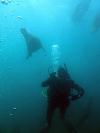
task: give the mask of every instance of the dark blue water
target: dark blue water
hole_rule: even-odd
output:
[[[71,77],[85,89],[85,96],[79,100],[72,103],[70,107],[68,112],[74,124],[80,122],[82,123],[79,129],[80,133],[83,132],[99,133],[100,131],[99,122],[100,124],[100,57],[100,0],[49,0],[19,0],[3,1],[1,0],[0,3],[0,127],[3,132],[21,132],[32,132],[36,133],[45,122],[46,110],[47,105],[46,100],[47,100],[42,94],[41,82],[48,77],[48,67],[52,65],[54,70],[60,65],[58,64],[66,63]],[[39,38],[41,42],[46,50],[46,53],[41,49],[36,52],[26,61],[27,52],[27,48],[23,37],[20,31],[21,28],[25,28],[33,35]],[[55,49],[52,49],[54,45]],[[12,131],[13,128],[16,131]]]

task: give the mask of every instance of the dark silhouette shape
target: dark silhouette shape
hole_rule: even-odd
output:
[[[40,40],[36,37],[30,34],[25,28],[21,28],[21,30],[20,30],[25,39],[26,43],[27,49],[28,54],[26,58],[27,58],[27,59],[31,57],[33,53],[37,52],[38,50],[42,48],[43,49],[44,49],[42,44]]]
[[[97,13],[94,19],[92,28],[92,32],[97,32],[100,28],[100,12],[98,13]]]
[[[81,0],[80,2],[75,9],[75,10],[72,16],[72,20],[75,22],[80,22],[85,14],[88,10],[91,2],[93,0]]]
[[[60,111],[60,116],[65,125],[66,125],[66,126],[68,130],[68,126],[70,131],[72,130],[75,132],[73,133],[77,133],[76,129],[75,129],[71,123],[65,120],[65,114],[66,110],[69,106],[70,102],[70,100],[77,100],[75,99],[79,98],[84,95],[84,91],[83,88],[82,88],[72,80],[68,72],[66,67],[65,66],[63,67],[59,67],[57,73],[54,72],[50,74],[50,77],[46,80],[42,82],[42,87],[47,87],[44,89],[48,88],[48,101],[47,114],[46,121],[47,119],[47,124],[46,128],[43,129],[41,133],[44,133],[46,129],[46,131],[49,131],[50,130],[52,123],[52,119],[54,111],[58,108]],[[77,91],[77,94],[71,94],[71,92],[73,89]]]

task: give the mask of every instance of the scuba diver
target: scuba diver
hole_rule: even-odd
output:
[[[69,106],[71,100],[75,100],[80,98],[80,97],[84,95],[84,89],[81,87],[76,83],[72,80],[67,70],[67,68],[65,64],[63,65],[65,66],[60,66],[57,71],[58,72],[52,72],[47,80],[43,81],[41,85],[44,89],[47,89],[47,98],[48,104],[47,111],[46,122],[47,120],[46,126],[41,132],[41,133],[45,133],[45,132],[47,133],[51,128],[53,115],[54,111],[58,108],[60,111],[60,116],[62,120],[65,123],[63,124],[67,124],[66,127],[67,125],[68,127],[68,123],[70,128],[70,123],[66,122],[65,117],[66,110]],[[74,132],[77,133],[77,132],[74,128],[73,126],[73,128]],[[77,91],[75,93],[74,95],[73,93],[74,91],[73,90]],[[71,127],[72,129],[72,126]]]

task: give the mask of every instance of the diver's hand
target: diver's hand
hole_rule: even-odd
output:
[[[72,95],[68,97],[68,99],[73,101],[74,100],[80,99],[81,97],[81,95],[79,94],[75,94],[77,95]]]

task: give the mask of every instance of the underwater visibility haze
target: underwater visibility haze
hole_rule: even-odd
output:
[[[85,95],[81,98],[71,103],[68,110],[66,111],[66,115],[77,129],[78,129],[78,133],[100,133],[100,1],[98,0],[0,0],[0,132],[3,133],[23,133],[40,133],[40,129],[44,126],[46,114],[47,104],[47,99],[45,95],[42,91],[41,82],[47,78],[51,72],[56,71],[60,64],[61,65],[66,64],[69,72],[73,80],[79,83],[83,87],[85,91]],[[56,112],[54,116],[53,122],[52,133],[66,133],[65,129],[58,116],[58,112]]]

